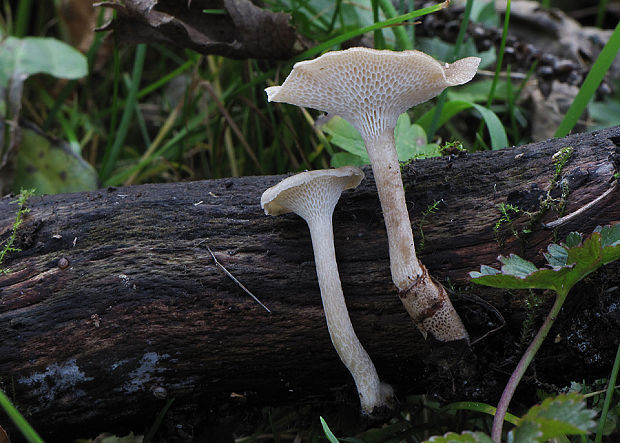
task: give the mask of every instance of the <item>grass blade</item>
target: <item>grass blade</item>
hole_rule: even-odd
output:
[[[344,42],[350,39],[369,32],[373,32],[378,29],[398,24],[408,20],[436,12],[448,6],[449,2],[445,2],[425,8],[424,8],[377,23],[364,27],[355,29],[328,40],[300,54],[293,60],[294,62],[308,59],[317,54],[322,52],[327,49]]]
[[[408,37],[405,29],[401,26],[395,26],[391,28],[397,41],[398,49],[403,50],[408,50],[413,49],[413,43]],[[387,19],[391,19],[398,16],[398,13],[392,4],[391,0],[377,0],[384,14]]]
[[[505,49],[507,35],[510,15],[511,5],[511,0],[507,0],[501,41],[500,46],[497,57],[496,68],[492,83],[487,100],[486,107],[490,109],[491,104],[492,104],[497,84],[500,75],[503,62],[503,57]],[[482,138],[482,121],[477,132],[477,138],[481,140]]]
[[[473,0],[467,0],[462,21],[461,24],[454,47],[453,59],[448,61],[453,63],[460,55],[461,48],[470,19],[471,12],[473,5]],[[430,144],[438,127],[439,119],[444,105],[446,101],[447,94],[447,90],[443,90],[436,103],[434,115],[427,132],[427,139]]]
[[[457,402],[449,404],[442,408],[442,411],[455,410],[465,410],[479,412],[487,414],[494,416],[496,412],[496,408],[488,404],[479,402],[472,402],[464,401],[462,402]],[[517,416],[507,413],[504,420],[514,425],[518,425],[520,420]]]
[[[135,107],[137,103],[137,96],[143,69],[147,46],[146,44],[141,44],[137,46],[131,82],[131,87],[128,92],[127,104],[124,109],[119,127],[114,136],[114,142],[109,150],[106,151],[100,171],[100,178],[102,182],[106,182],[116,164],[133,118]]]
[[[554,135],[557,138],[567,136],[573,128],[584,111],[587,105],[596,92],[597,89],[618,53],[620,49],[620,21],[614,30],[607,43],[603,48],[598,56],[575,98]]]
[[[601,443],[603,431],[611,402],[613,396],[615,384],[620,367],[620,344],[619,344],[616,356],[612,370],[609,380],[606,394],[603,407],[599,421],[599,427],[598,427],[595,439],[595,443]]]
[[[14,406],[1,389],[0,392],[0,405],[18,428],[29,443],[43,443],[43,440],[16,408]]]

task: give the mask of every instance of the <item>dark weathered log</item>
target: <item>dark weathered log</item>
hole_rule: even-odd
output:
[[[273,176],[113,188],[86,193],[31,197],[25,224],[20,228],[17,245],[23,252],[10,254],[3,265],[12,271],[0,277],[0,382],[7,393],[50,440],[92,435],[101,430],[141,432],[164,402],[160,397],[176,398],[175,407],[205,414],[214,406],[241,401],[233,392],[262,405],[297,400],[318,394],[332,396],[330,389],[344,385],[353,393],[351,378],[331,347],[323,317],[307,226],[295,215],[266,217],[258,205],[262,191],[282,178]],[[557,168],[551,157],[564,146],[575,150],[559,175],[569,189],[565,213],[573,212],[608,190],[620,158],[620,127],[506,150],[416,161],[402,169],[420,256],[436,279],[459,288],[452,298],[474,340],[500,324],[497,307],[508,326],[459,353],[431,346],[423,340],[402,308],[391,282],[383,222],[371,172],[359,188],[343,195],[334,215],[336,249],[343,286],[356,331],[386,381],[392,383],[399,393],[431,392],[446,398],[494,400],[513,365],[525,312],[525,295],[468,286],[467,272],[485,264],[494,265],[497,254],[515,252],[541,263],[540,250],[572,230],[588,233],[597,225],[620,220],[617,191],[555,231],[542,229],[539,222],[559,218],[553,209],[531,224],[532,233],[519,239],[512,234],[531,223],[528,214],[494,229],[500,217],[498,203],[511,203],[531,212],[538,210]],[[566,317],[559,319],[537,362],[537,381],[554,383],[605,375],[620,329],[618,309],[619,266],[612,265],[576,289],[578,296],[570,297]],[[0,240],[8,239],[16,208],[11,197],[0,199]],[[209,247],[219,262],[273,312],[264,310],[214,263]],[[440,201],[437,212],[421,216],[434,201]]]

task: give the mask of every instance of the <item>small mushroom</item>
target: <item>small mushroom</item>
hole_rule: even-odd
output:
[[[285,179],[262,194],[261,205],[267,215],[277,215],[293,212],[303,218],[308,224],[314,252],[316,270],[328,329],[333,344],[342,361],[353,376],[360,398],[362,413],[371,415],[376,407],[387,406],[392,398],[392,390],[390,386],[380,382],[377,372],[369,356],[362,346],[355,333],[349,317],[342,289],[336,261],[332,222],[332,214],[342,192],[347,189],[357,187],[365,175],[360,169],[353,167],[343,167],[336,169],[319,170],[303,172]]]
[[[468,339],[468,335],[444,288],[431,279],[426,269],[416,258],[414,242],[394,140],[394,129],[399,115],[408,109],[437,95],[447,87],[468,82],[475,75],[480,59],[476,57],[460,59],[451,64],[443,63],[420,51],[395,51],[363,48],[351,48],[343,51],[328,52],[316,59],[297,63],[282,85],[266,88],[269,101],[283,102],[324,111],[331,115],[338,115],[350,122],[362,135],[370,159],[387,230],[392,278],[404,306],[424,336],[429,332],[440,341]]]

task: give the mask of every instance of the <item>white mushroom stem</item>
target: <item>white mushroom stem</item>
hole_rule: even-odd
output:
[[[382,209],[388,238],[391,274],[394,283],[399,291],[406,291],[422,275],[423,271],[416,256],[413,236],[406,204],[405,194],[395,146],[394,131],[389,129],[375,137],[367,137],[365,143],[371,164]]]
[[[393,397],[391,387],[380,382],[375,366],[357,338],[348,313],[339,276],[335,252],[332,221],[333,212],[343,190],[358,186],[364,175],[362,171],[354,167],[344,167],[335,169],[304,172],[287,178],[263,193],[261,200],[261,205],[267,214],[277,215],[289,212],[294,212],[305,220],[309,227],[314,253],[316,269],[328,330],[333,344],[340,358],[352,375],[359,394],[362,412],[366,414],[372,414],[375,408],[388,405]]]
[[[356,335],[349,316],[342,289],[336,261],[331,216],[318,218],[310,218],[306,220],[309,226],[315,259],[316,269],[326,321],[332,342],[341,360],[353,376],[358,392],[363,413],[371,414],[375,407],[384,406],[391,397],[391,388],[381,383],[374,365],[368,354],[363,347]]]
[[[383,213],[388,239],[391,272],[393,281],[399,292],[400,300],[424,337],[430,332],[436,340],[445,341],[468,339],[468,334],[458,314],[453,307],[444,288],[431,279],[426,269],[419,261],[416,255],[414,241],[396,149],[393,128],[388,128],[378,135],[365,137],[365,143],[371,164]]]

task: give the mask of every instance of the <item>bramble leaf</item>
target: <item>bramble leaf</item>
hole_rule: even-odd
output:
[[[501,266],[502,273],[506,274],[513,275],[520,278],[525,278],[538,270],[534,264],[514,254],[510,254],[510,257],[500,257],[500,261],[502,262],[502,268]]]
[[[509,432],[507,440],[510,443],[529,443],[541,441],[543,434],[540,424],[536,422],[532,421],[528,421],[520,423],[520,425],[510,432]]]
[[[519,425],[511,432],[512,436],[508,438],[515,443],[537,441],[543,442],[557,437],[569,435],[582,435],[587,433],[595,427],[596,423],[592,420],[597,412],[587,409],[582,395],[571,393],[545,399],[541,404],[533,407],[522,417]]]
[[[469,272],[474,283],[500,288],[521,289],[529,288],[544,289],[551,289],[560,294],[567,294],[576,283],[601,266],[620,258],[620,223],[615,224],[596,228],[589,238],[583,240],[579,233],[572,233],[567,236],[565,243],[549,245],[544,255],[548,263],[549,268],[537,268],[533,263],[513,254],[507,257],[501,255],[498,259],[502,263],[501,271],[482,264],[480,271]]]
[[[570,232],[567,237],[565,244],[568,248],[572,248],[580,245],[582,241],[582,237],[580,233],[576,232]]]
[[[480,432],[475,432],[465,431],[464,433],[458,434],[452,432],[444,434],[443,436],[434,436],[424,442],[447,443],[456,443],[460,442],[475,443],[492,443],[493,441],[487,434]]]
[[[548,247],[548,253],[543,253],[544,257],[552,268],[556,269],[561,267],[566,266],[567,262],[568,254],[568,250],[564,247],[560,245],[556,244],[550,244]]]

